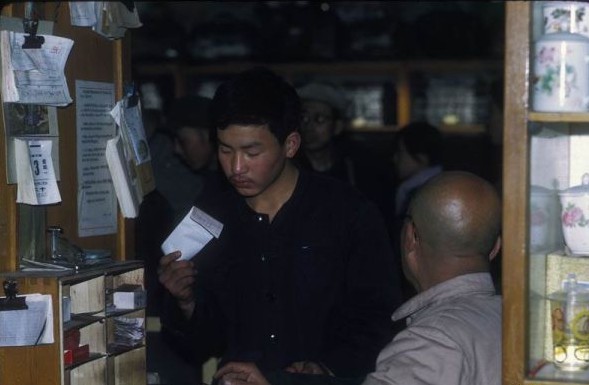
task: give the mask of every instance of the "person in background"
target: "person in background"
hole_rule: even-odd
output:
[[[169,125],[174,134],[174,144],[175,152],[185,163],[191,170],[196,171],[211,169],[218,169],[217,165],[216,150],[210,138],[210,132],[212,129],[212,116],[210,110],[211,99],[203,96],[196,95],[192,95],[181,98],[175,100],[171,105],[168,112]]]
[[[394,194],[394,211],[391,223],[389,228],[394,250],[399,252],[400,244],[399,237],[409,202],[413,193],[428,180],[442,172],[443,137],[440,131],[434,126],[426,122],[414,122],[402,127],[396,132],[393,142],[393,163],[398,186]],[[416,294],[413,286],[404,278],[402,285],[405,300]]]
[[[148,83],[141,87],[143,121],[150,148],[151,162],[155,180],[155,190],[146,195],[140,207],[139,217],[136,222],[136,251],[146,262],[149,292],[148,299],[148,315],[159,316],[161,305],[161,296],[162,288],[157,277],[157,270],[160,258],[164,255],[159,247],[172,230],[188,212],[205,190],[206,185],[213,193],[219,191],[225,183],[221,173],[217,166],[216,153],[213,143],[209,139],[209,132],[212,128],[212,120],[210,110],[210,98],[198,96],[189,96],[173,100],[167,110],[166,116],[163,112],[163,101],[154,83]]]
[[[295,89],[282,78],[265,68],[255,68],[238,74],[218,88],[211,103],[220,165],[232,188],[201,201],[197,207],[223,226],[218,238],[213,238],[190,260],[177,260],[182,254],[178,251],[167,254],[160,262],[160,281],[169,292],[164,323],[184,335],[203,356],[220,354],[222,361],[244,360],[254,362],[265,370],[284,370],[304,373],[362,377],[373,370],[377,354],[395,333],[389,315],[400,303],[399,277],[383,220],[375,205],[345,183],[297,168],[293,160],[300,146],[301,104]]]
[[[210,135],[213,127],[211,108],[211,99],[203,96],[191,95],[175,100],[169,109],[168,114],[169,126],[174,134],[174,151],[197,178],[197,182],[190,191],[192,199],[183,203],[183,207],[179,209],[180,214],[185,215],[193,205],[203,198],[207,194],[216,194],[229,187],[218,165],[216,148]]]
[[[463,172],[444,172],[425,183],[414,195],[409,206],[401,234],[404,273],[419,293],[394,312],[393,319],[407,319],[407,328],[399,333],[379,354],[375,370],[366,377],[361,385],[470,385],[474,384],[497,385],[501,384],[501,297],[497,295],[489,270],[489,262],[498,254],[500,247],[501,206],[498,194],[491,184],[474,174]],[[308,377],[271,373],[263,374],[254,364],[246,362],[232,362],[222,367],[215,375],[221,385],[350,384],[349,380],[335,381],[331,379],[311,381]]]
[[[428,180],[442,172],[443,139],[439,130],[434,126],[426,122],[413,122],[401,128],[395,135],[393,145],[393,153],[396,175],[400,183],[395,194],[395,217],[403,218],[413,192]]]
[[[163,255],[160,246],[174,227],[177,221],[172,201],[179,196],[169,185],[173,185],[176,189],[191,188],[194,177],[192,171],[186,167],[174,153],[173,137],[165,119],[162,96],[154,83],[148,83],[141,86],[140,91],[143,123],[150,149],[151,163],[155,181],[155,189],[146,195],[141,203],[138,217],[135,222],[135,247],[137,258],[145,262],[145,285],[147,293],[146,315],[150,324],[161,316],[164,288],[159,281],[157,272],[160,260]],[[180,347],[177,341],[172,341],[168,332],[164,329],[155,331],[150,329],[146,334],[146,359],[148,378],[156,376],[164,383],[201,384],[200,376],[191,361],[188,349]],[[187,187],[181,187],[185,182]],[[183,190],[180,194],[187,193]]]
[[[301,128],[301,150],[297,158],[300,166],[341,180],[356,188],[377,205],[389,226],[392,207],[390,197],[394,191],[392,183],[393,178],[389,173],[384,160],[380,159],[369,149],[349,137],[348,127],[349,121],[347,114],[348,102],[342,89],[327,83],[312,82],[298,88],[297,92],[302,101],[303,117]]]
[[[174,220],[172,207],[168,199],[162,192],[161,169],[165,168],[166,158],[173,156],[170,137],[165,134],[165,119],[163,111],[163,100],[156,83],[147,83],[140,86],[141,109],[143,125],[149,146],[151,161],[151,167],[153,171],[156,188],[145,196],[140,206],[138,217],[135,222],[135,249],[138,258],[144,260],[146,271],[147,303],[147,316],[159,316],[162,288],[158,281],[157,270],[162,253],[159,247],[173,227]]]

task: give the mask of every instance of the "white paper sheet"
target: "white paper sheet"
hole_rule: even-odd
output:
[[[75,1],[69,2],[71,25],[90,27],[96,32],[103,36],[111,39],[115,39],[123,37],[127,28],[137,28],[142,26],[135,6],[131,12],[122,2],[106,2],[94,1],[88,2]]]
[[[117,233],[117,206],[115,192],[108,168],[105,153],[107,141],[115,136],[115,122],[109,113],[115,104],[114,83],[108,83],[76,80],[76,104],[77,149],[78,191],[78,236],[92,236]]]
[[[49,344],[54,342],[52,296],[40,294],[25,295],[28,309],[7,311],[0,311],[0,346],[26,346],[42,344]]]
[[[37,49],[23,49],[22,46],[25,40],[25,34],[11,31],[0,31],[2,74],[2,96],[4,102],[15,102],[55,106],[66,106],[72,102],[69,92],[64,71],[65,65],[73,44],[73,40],[50,35],[41,35],[45,40],[41,48]]]
[[[193,258],[214,237],[219,238],[223,227],[221,223],[198,208],[193,207],[162,244],[161,248],[164,253],[168,254],[178,250],[181,251],[181,257],[177,260],[188,260]],[[200,221],[204,218],[207,218],[203,221]]]
[[[130,167],[125,155],[123,142],[119,134],[115,138],[108,140],[106,150],[106,157],[113,184],[122,214],[126,218],[136,218],[139,213],[139,208],[142,198],[138,193],[136,178],[132,178]]]
[[[76,26],[87,27],[91,27],[95,25],[97,21],[96,13],[95,10],[96,6],[96,2],[92,1],[72,1],[68,2],[70,10],[70,21],[72,25]]]
[[[51,153],[52,144],[52,140],[26,140],[15,138],[16,165],[17,183],[17,203],[22,203],[34,205],[40,205],[51,204],[61,202],[61,198],[57,184]]]

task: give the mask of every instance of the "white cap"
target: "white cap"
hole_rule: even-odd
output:
[[[343,90],[327,84],[321,83],[310,83],[297,89],[297,92],[300,98],[304,100],[316,100],[327,104],[338,111],[341,116],[345,116],[348,104],[348,101]]]

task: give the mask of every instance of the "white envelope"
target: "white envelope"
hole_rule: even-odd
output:
[[[179,250],[182,254],[178,260],[190,260],[214,237],[219,237],[223,226],[222,224],[199,209],[194,206],[162,244],[161,249],[166,254]]]

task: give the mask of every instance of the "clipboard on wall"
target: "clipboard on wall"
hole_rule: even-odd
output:
[[[54,342],[53,331],[53,321],[52,298],[50,294],[30,294],[22,296],[17,296],[17,282],[13,280],[4,280],[3,286],[5,297],[0,297],[0,347],[9,346],[29,346]]]

